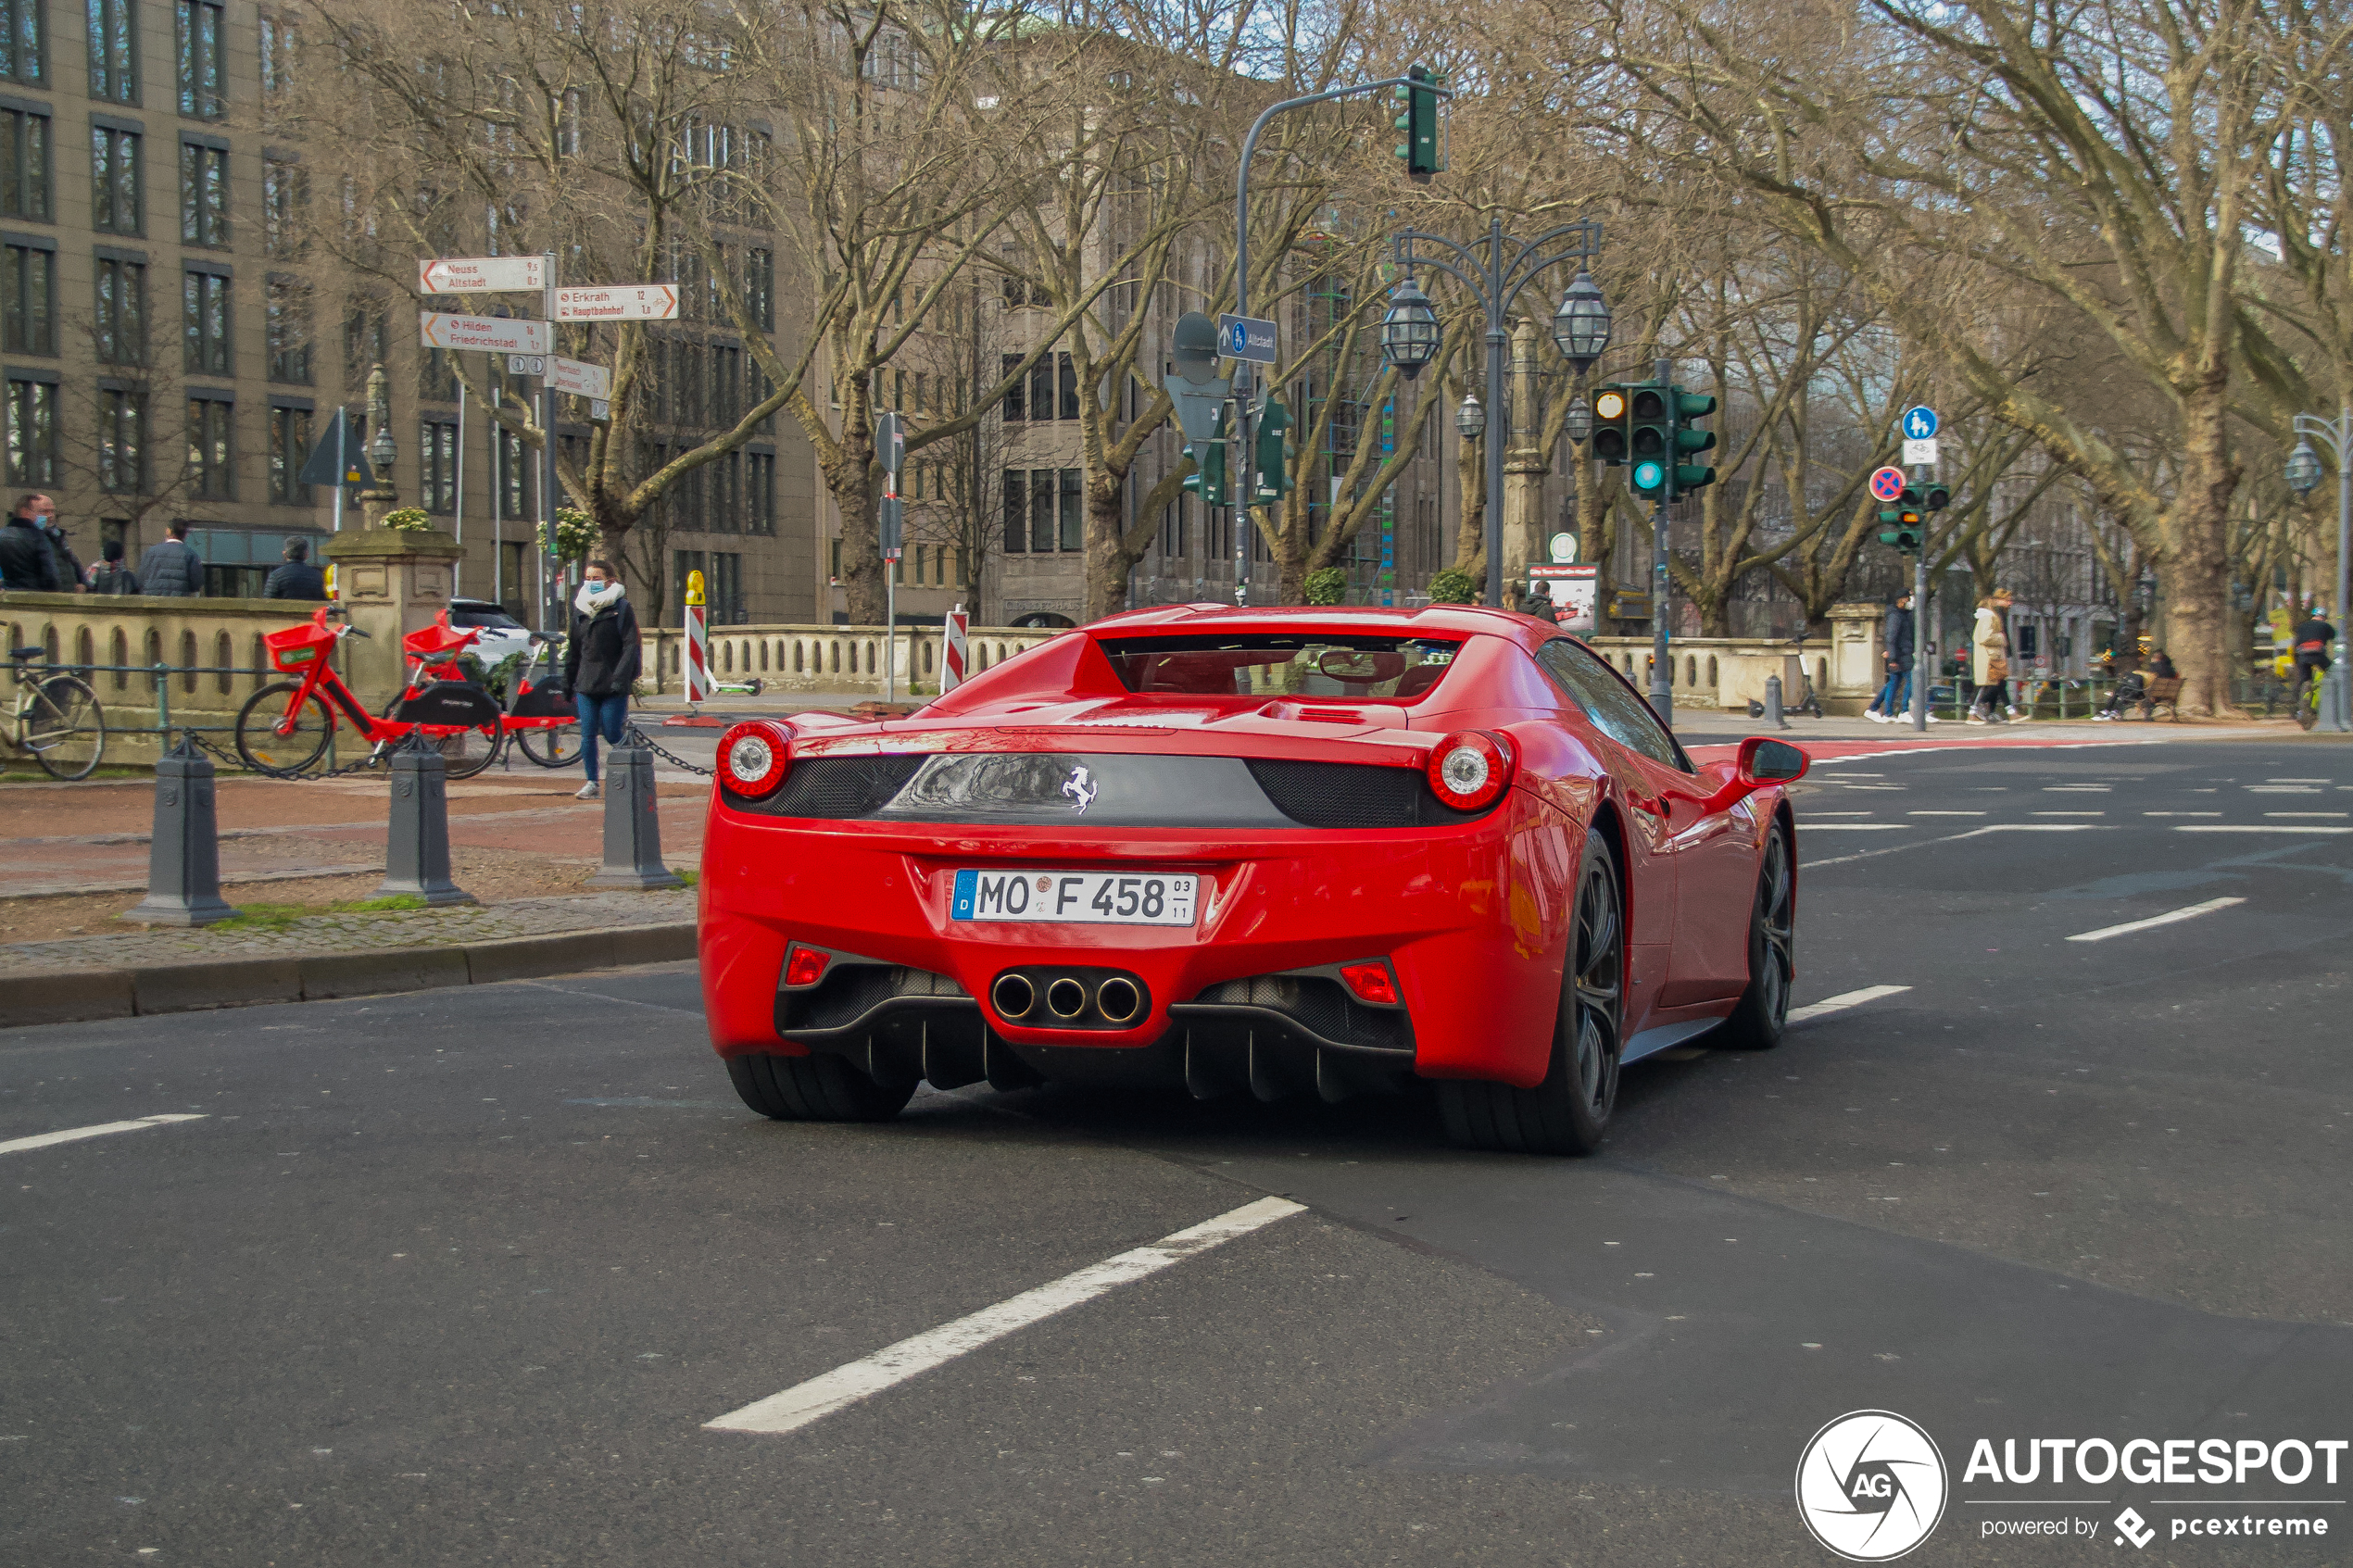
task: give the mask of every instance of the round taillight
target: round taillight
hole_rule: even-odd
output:
[[[1467,731],[1449,734],[1430,754],[1425,771],[1430,788],[1441,803],[1458,811],[1481,809],[1495,801],[1509,784],[1514,768],[1514,757],[1507,738],[1486,732]]]
[[[784,784],[789,767],[791,734],[782,725],[770,721],[753,721],[734,725],[723,734],[717,751],[718,771],[724,788],[732,794],[752,799],[771,795]]]

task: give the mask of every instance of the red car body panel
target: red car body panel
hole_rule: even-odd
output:
[[[1422,768],[1436,742],[1466,728],[1504,734],[1517,753],[1513,782],[1501,802],[1478,819],[1420,827],[1227,829],[1089,824],[1081,814],[1049,825],[799,817],[766,813],[713,788],[699,884],[701,981],[711,1041],[721,1055],[805,1053],[778,1032],[779,976],[796,942],[946,977],[978,1002],[988,1028],[1011,1045],[1133,1053],[1173,1035],[1171,1009],[1220,984],[1380,957],[1390,960],[1411,1030],[1413,1073],[1536,1085],[1547,1070],[1567,946],[1574,880],[1588,832],[1606,832],[1619,847],[1629,931],[1628,1049],[1727,1014],[1747,982],[1747,937],[1762,846],[1782,801],[1772,785],[1723,810],[1705,809],[1729,766],[1683,772],[1607,738],[1532,657],[1557,632],[1548,623],[1504,612],[1443,606],[1415,611],[1174,608],[1114,617],[1005,660],[907,719],[867,723],[810,714],[790,720],[792,760],[987,752],[1196,757]],[[1252,698],[1130,693],[1099,645],[1105,638],[1265,632],[1461,639],[1452,663],[1418,705],[1333,697]],[[955,872],[963,868],[1195,872],[1204,880],[1192,927],[956,922],[949,911]],[[1002,1017],[989,998],[992,982],[1011,964],[1112,966],[1141,979],[1150,1010],[1130,1028],[1058,1029]]]

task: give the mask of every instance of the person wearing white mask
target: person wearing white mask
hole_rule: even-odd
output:
[[[594,558],[585,564],[583,583],[575,599],[565,657],[566,685],[574,697],[582,729],[582,753],[586,780],[576,798],[599,798],[598,739],[618,746],[624,733],[628,700],[641,669],[639,625],[617,574],[609,561]]]

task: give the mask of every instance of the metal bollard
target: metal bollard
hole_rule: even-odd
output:
[[[152,925],[204,926],[228,919],[240,912],[222,899],[220,887],[214,765],[184,734],[179,744],[157,760],[148,892],[142,902],[120,917],[127,922]]]
[[[607,751],[603,799],[603,865],[584,885],[593,888],[661,889],[684,885],[682,880],[664,866],[661,846],[653,754],[644,746],[622,746]]]
[[[450,881],[446,761],[440,752],[414,732],[389,754],[391,791],[386,876],[374,897],[412,896],[436,906],[475,901]]]
[[[1763,717],[1766,723],[1783,730],[1792,728],[1783,716],[1781,682],[1778,675],[1768,675],[1765,684],[1764,713]]]

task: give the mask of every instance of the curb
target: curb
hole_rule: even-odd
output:
[[[0,977],[0,1028],[116,1019],[179,1011],[402,992],[515,980],[695,958],[698,926],[691,921],[659,925],[531,935],[473,944],[282,956]]]

